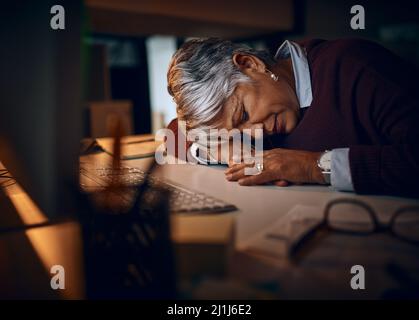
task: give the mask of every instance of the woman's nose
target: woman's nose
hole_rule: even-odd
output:
[[[263,127],[264,129],[263,123],[258,123],[254,124],[248,123],[247,124],[243,124],[242,128],[240,128],[243,133],[250,135],[256,139],[263,138]]]

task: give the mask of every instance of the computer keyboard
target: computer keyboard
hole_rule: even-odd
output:
[[[224,201],[200,192],[195,191],[165,179],[157,178],[151,175],[149,177],[149,181],[151,185],[155,184],[170,191],[170,196],[169,203],[171,213],[185,213],[189,214],[200,213],[217,213],[228,212],[238,210],[235,206]],[[93,179],[98,183],[104,186],[110,183],[113,179],[117,178],[119,183],[128,186],[133,186],[141,184],[143,181],[145,176],[145,172],[138,168],[130,167],[124,167],[115,171],[113,168],[81,169],[81,173]]]

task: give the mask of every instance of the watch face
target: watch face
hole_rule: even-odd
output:
[[[320,167],[324,170],[330,170],[331,168],[331,152],[326,152],[320,157],[319,162]]]

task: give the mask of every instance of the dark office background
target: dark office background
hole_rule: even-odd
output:
[[[147,65],[148,61],[146,45],[147,39],[156,35],[173,36],[178,47],[190,37],[218,36],[228,38],[234,41],[244,42],[252,46],[268,49],[273,53],[284,39],[297,40],[311,38],[319,38],[330,39],[346,37],[361,37],[378,42],[419,67],[419,6],[417,1],[393,1],[307,0],[281,1],[260,0],[256,5],[277,8],[277,19],[289,24],[279,30],[268,30],[268,28],[211,23],[204,19],[200,21],[192,11],[191,17],[182,18],[132,11],[115,10],[96,6],[101,1],[86,1],[89,30],[87,45],[92,50],[93,46],[103,46],[105,53],[104,60],[109,69],[108,76],[109,93],[97,89],[97,84],[92,84],[92,79],[97,82],[97,77],[91,78],[87,100],[113,99],[132,100],[134,133],[147,133],[152,131],[152,105],[150,95],[150,77]],[[356,4],[364,6],[366,26],[365,30],[352,30],[350,26],[350,8]],[[229,1],[226,10],[234,10],[234,5],[240,5],[245,2],[249,4],[253,1]],[[161,6],[163,12],[170,9],[170,1],[158,1],[155,6]],[[256,11],[253,19],[264,20],[263,9],[261,14]],[[286,3],[290,3],[291,11],[287,9]],[[85,134],[89,134],[88,125]],[[175,2],[182,5],[182,0]],[[219,2],[215,1],[214,6]]]

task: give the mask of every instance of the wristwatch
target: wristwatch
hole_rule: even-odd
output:
[[[320,156],[318,160],[317,161],[317,166],[321,169],[324,179],[327,184],[330,184],[331,182],[331,153],[329,150],[325,150]]]

